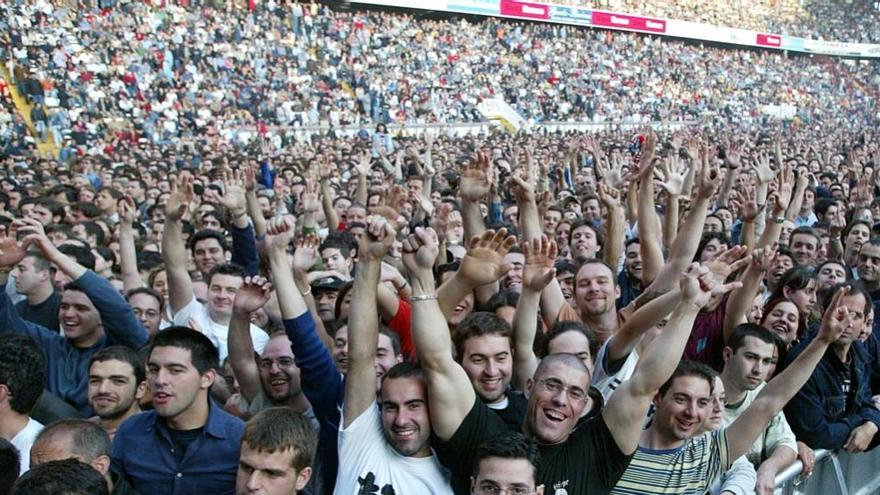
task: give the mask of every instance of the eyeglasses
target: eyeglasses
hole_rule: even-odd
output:
[[[534,493],[534,490],[524,485],[515,485],[504,488],[490,481],[482,481],[478,487],[478,493],[481,495],[499,495],[503,493],[506,495],[529,495]]]
[[[539,380],[538,382],[545,390],[555,395],[556,395],[566,390],[569,399],[579,402],[585,402],[587,398],[587,392],[580,388],[571,385],[567,386],[557,379],[551,378]]]
[[[264,359],[260,361],[259,366],[261,369],[265,369],[267,370],[272,368],[273,364],[277,364],[279,368],[284,368],[292,366],[295,362],[293,358],[287,357],[283,357],[276,360],[268,359]]]

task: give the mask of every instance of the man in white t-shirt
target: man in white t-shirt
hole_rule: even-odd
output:
[[[405,363],[397,364],[388,371],[382,380],[380,395],[381,410],[376,404],[375,383],[377,373],[375,358],[378,339],[378,319],[376,295],[382,259],[395,239],[393,227],[380,217],[370,217],[367,232],[360,240],[358,269],[354,283],[348,328],[348,372],[346,378],[342,423],[338,441],[339,465],[334,494],[351,495],[364,493],[436,495],[453,493],[443,467],[430,447],[431,425],[428,411],[426,383],[421,368]]]
[[[30,450],[37,435],[44,426],[28,416],[45,388],[45,358],[34,342],[25,336],[8,336],[0,341],[0,436],[14,445],[20,453],[20,474],[29,470]]]
[[[184,172],[178,180],[172,181],[172,192],[166,203],[166,218],[162,244],[168,280],[168,293],[173,325],[192,327],[207,336],[218,349],[221,363],[228,354],[228,328],[232,313],[233,303],[236,293],[243,283],[245,273],[242,268],[232,264],[219,264],[209,263],[210,270],[207,276],[208,291],[206,303],[199,302],[194,295],[192,279],[187,271],[187,256],[182,236],[182,219],[194,197],[192,176]],[[244,205],[230,205],[231,198],[239,198],[235,188],[228,186],[226,195],[222,198],[234,211],[236,222],[247,224],[246,212],[236,210],[240,206],[244,211]],[[262,353],[269,339],[267,334],[258,327],[251,325],[250,331],[256,352]]]

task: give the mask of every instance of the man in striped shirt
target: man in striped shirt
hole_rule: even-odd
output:
[[[680,363],[674,374],[660,389],[654,401],[656,411],[651,426],[642,433],[638,448],[629,466],[611,494],[688,494],[701,495],[728,470],[733,461],[746,453],[767,424],[807,381],[830,344],[843,334],[854,332],[853,317],[848,309],[847,298],[850,287],[838,291],[825,313],[819,332],[792,364],[767,384],[751,405],[728,427],[697,436],[710,407],[714,381],[712,371],[703,365],[687,361]]]

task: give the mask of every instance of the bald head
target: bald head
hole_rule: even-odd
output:
[[[557,363],[585,373],[589,376],[591,375],[589,370],[581,359],[577,355],[569,353],[556,353],[545,356],[540,362],[538,367],[535,372],[534,377],[534,381],[541,379],[545,371],[552,365]]]
[[[103,457],[109,460],[112,452],[112,444],[106,431],[94,422],[82,419],[68,419],[58,421],[47,426],[40,432],[35,440],[31,450],[31,465],[38,465],[52,461],[73,458],[78,459],[88,464],[93,464],[98,460]]]

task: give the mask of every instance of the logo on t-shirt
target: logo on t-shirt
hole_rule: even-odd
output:
[[[389,483],[380,489],[378,485],[375,484],[375,473],[369,472],[365,477],[359,477],[358,481],[360,488],[357,495],[396,495],[394,488]]]

